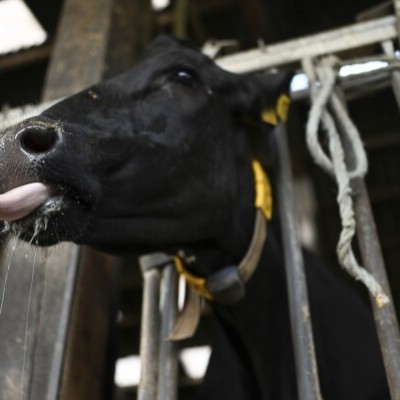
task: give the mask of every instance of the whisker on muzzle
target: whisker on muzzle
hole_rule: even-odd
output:
[[[24,384],[26,359],[27,347],[28,336],[29,322],[30,308],[32,293],[35,271],[37,255],[38,248],[36,246],[35,248],[33,260],[31,276],[30,287],[29,291],[27,307],[26,316],[25,330],[24,347],[23,362],[21,374],[21,397],[23,397],[24,393]]]
[[[0,322],[4,303],[5,295],[7,284],[8,277],[10,269],[12,263],[12,259],[17,246],[18,240],[18,235],[14,235],[14,241],[10,254],[9,260],[6,269],[4,280],[2,293],[0,305]],[[1,322],[0,324],[0,330],[1,328]]]

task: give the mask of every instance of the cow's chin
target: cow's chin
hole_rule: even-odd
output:
[[[20,239],[34,245],[43,247],[48,246],[52,246],[64,241],[74,242],[78,242],[84,233],[88,224],[90,217],[90,213],[75,202],[66,196],[56,196],[51,198],[44,204],[26,217],[16,221],[9,223],[9,229]]]

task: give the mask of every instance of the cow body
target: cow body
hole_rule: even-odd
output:
[[[87,244],[106,251],[142,253],[161,249],[174,254],[183,248],[187,254],[197,256],[192,268],[197,275],[205,277],[228,265],[237,265],[245,254],[252,236],[255,217],[254,200],[254,180],[251,164],[254,154],[243,126],[243,120],[247,115],[258,116],[262,107],[274,105],[278,95],[288,87],[288,74],[239,76],[223,71],[196,50],[171,39],[161,38],[154,44],[141,63],[126,73],[68,98],[39,115],[6,130],[0,140],[1,171],[0,192],[0,218],[14,221],[11,226],[26,240],[33,240],[38,245],[50,245],[63,241]],[[286,289],[278,222],[275,217],[268,227],[268,238],[255,274],[248,282],[244,299],[231,306],[212,305],[217,317],[215,343],[206,378],[199,393],[200,399],[261,400],[291,400],[296,398],[296,382]],[[354,293],[328,273],[312,256],[305,253],[306,269],[320,375],[324,399],[340,400],[389,399],[386,382],[371,313]],[[28,200],[12,207],[12,189]]]

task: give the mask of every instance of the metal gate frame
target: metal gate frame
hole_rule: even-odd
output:
[[[317,364],[315,356],[310,317],[304,318],[303,309],[309,310],[303,264],[296,226],[290,161],[285,129],[282,123],[280,129],[275,131],[274,140],[278,163],[278,200],[281,205],[281,214],[282,226],[290,310],[297,374],[299,399],[304,400],[321,399],[317,371]],[[224,58],[217,62],[220,66],[233,72],[248,72],[297,62],[302,64],[310,82],[307,95],[311,97],[311,86],[314,74],[311,67],[313,58],[376,43],[380,43],[386,55],[392,58],[393,62],[398,65],[391,40],[398,39],[400,24],[400,0],[395,0],[396,16],[390,16],[306,37]],[[390,303],[380,306],[371,298],[372,307],[376,324],[390,391],[392,398],[396,399],[400,391],[400,342],[399,327],[387,278],[386,271],[371,209],[368,193],[363,179],[357,178],[352,183],[355,195],[355,212],[358,225],[357,235],[364,265],[381,285],[389,299]],[[400,71],[395,69],[389,73],[391,85],[400,109]],[[349,146],[344,146],[348,159],[352,157]]]
[[[322,400],[312,331],[311,316],[308,300],[303,258],[299,239],[294,202],[292,173],[285,124],[281,122],[275,130],[272,140],[277,162],[277,185],[278,201],[281,205],[280,214],[287,280],[291,325],[296,367],[299,400]],[[381,44],[388,58],[388,67],[386,71],[386,79],[390,79],[396,98],[400,99],[400,90],[398,74],[399,63],[395,60],[389,44],[398,37],[396,26],[399,20],[394,15],[290,41],[218,59],[216,63],[222,68],[237,73],[250,72],[293,63],[301,63],[309,78],[309,89],[294,97],[298,99],[310,96],[313,72],[310,67],[312,58],[377,43]],[[366,267],[381,285],[390,302],[384,305],[377,305],[375,299],[371,300],[390,391],[393,400],[400,392],[400,337],[398,323],[394,307],[367,191],[364,181],[360,178],[351,183],[357,194],[355,198],[355,212],[359,228],[357,234],[364,263]],[[145,281],[145,291],[155,293],[159,288],[159,272],[152,270]],[[148,379],[144,379],[139,387],[140,400],[158,400],[160,395],[156,390],[149,394],[145,389]],[[168,342],[153,335],[154,340],[152,344],[159,352]],[[141,348],[141,359],[146,360],[149,356],[149,346],[144,344]],[[354,86],[354,77],[343,79],[344,86]],[[176,389],[162,399],[169,400],[176,400]],[[148,342],[148,332],[145,328],[141,339],[143,344]],[[163,366],[159,363],[160,370],[153,371],[154,376],[158,376]],[[351,159],[350,149],[347,145],[345,149]],[[355,85],[365,83],[362,77]],[[154,319],[150,325],[157,326]],[[398,2],[400,18],[400,0]],[[157,299],[154,306],[158,307]],[[367,78],[372,78],[368,73]]]

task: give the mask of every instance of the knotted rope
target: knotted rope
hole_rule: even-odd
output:
[[[307,145],[312,156],[317,164],[335,178],[338,188],[337,198],[342,228],[337,247],[337,253],[340,264],[350,275],[364,284],[376,301],[377,305],[381,307],[390,301],[375,278],[365,269],[358,264],[352,248],[352,241],[356,231],[356,223],[352,197],[351,178],[361,178],[365,176],[368,166],[366,154],[358,130],[351,120],[334,90],[336,82],[337,70],[333,68],[338,65],[337,59],[333,57],[328,57],[322,60],[316,71],[321,84],[320,88],[314,87],[312,91],[313,102],[309,115],[306,131]],[[343,126],[343,134],[346,135],[354,155],[355,167],[349,171],[345,162],[345,155],[341,139],[333,117],[328,110],[328,101]],[[321,124],[327,133],[329,154],[326,154],[321,145],[318,135],[318,129]]]

